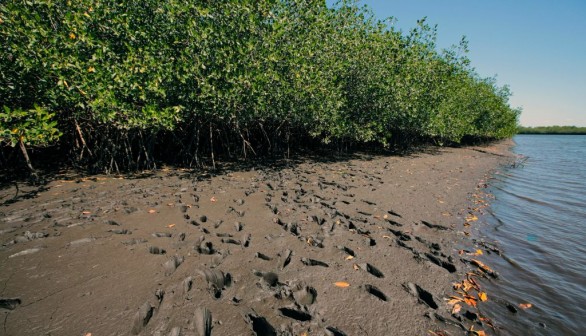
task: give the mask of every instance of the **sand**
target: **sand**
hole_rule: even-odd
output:
[[[294,159],[267,166],[227,169],[218,175],[166,168],[143,176],[92,176],[80,178],[57,177],[41,189],[21,187],[19,200],[8,202],[16,190],[8,187],[0,192],[0,284],[0,334],[5,335],[423,335],[431,332],[460,334],[473,323],[454,314],[446,299],[453,295],[452,283],[460,281],[470,266],[459,257],[457,247],[469,239],[462,225],[471,211],[474,193],[486,186],[487,177],[505,161],[510,143],[505,141],[487,147],[433,148],[407,156],[389,156],[369,154]]]

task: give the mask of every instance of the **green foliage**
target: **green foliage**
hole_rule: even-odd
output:
[[[566,134],[570,135],[574,134],[579,135],[586,135],[586,127],[568,126],[542,126],[538,127],[518,127],[518,134]]]
[[[61,134],[56,127],[57,123],[54,119],[54,114],[48,112],[44,109],[35,105],[33,109],[25,110],[11,110],[5,106],[0,114],[0,143],[4,143],[14,147],[21,141],[26,145],[35,146],[46,146],[58,140]]]
[[[222,1],[188,0],[101,1],[89,0],[7,0],[0,3],[0,44],[4,47],[0,61],[0,102],[12,111],[37,111],[36,105],[57,112],[50,127],[45,128],[39,120],[24,127],[30,140],[43,133],[46,142],[29,140],[32,147],[58,139],[57,127],[62,130],[61,147],[77,151],[86,147],[93,156],[83,158],[99,169],[108,171],[119,165],[127,167],[152,167],[158,146],[176,149],[178,162],[189,163],[215,151],[231,154],[239,148],[243,151],[278,151],[283,143],[309,138],[323,142],[397,144],[407,145],[419,140],[457,143],[467,136],[489,139],[509,137],[515,133],[519,112],[508,105],[509,89],[496,86],[495,80],[479,78],[469,66],[466,40],[448,50],[438,51],[435,45],[437,30],[421,19],[416,28],[406,34],[392,29],[392,20],[378,21],[367,8],[358,7],[356,1],[341,1],[329,9],[323,0],[234,0]]]

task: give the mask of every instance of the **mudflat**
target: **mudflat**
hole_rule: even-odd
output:
[[[292,160],[269,166],[227,170],[220,174],[195,173],[178,169],[165,169],[143,176],[94,176],[79,178],[58,177],[40,190],[21,186],[19,200],[7,203],[15,193],[14,187],[0,191],[3,203],[0,212],[0,335],[347,335],[424,335],[431,331],[461,334],[464,322],[455,318],[446,300],[453,294],[452,283],[459,281],[469,266],[460,260],[456,246],[468,238],[461,229],[470,211],[472,196],[507,156],[510,143],[506,141],[483,147],[437,148],[405,156],[359,155]]]

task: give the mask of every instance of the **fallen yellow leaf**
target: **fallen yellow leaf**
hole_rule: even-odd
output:
[[[70,40],[71,39],[75,39],[76,37],[76,36],[72,31],[69,35]]]
[[[357,264],[353,264],[354,271],[355,270],[359,270],[360,268]]]
[[[472,307],[476,307],[477,302],[475,298],[467,295],[467,296],[464,297],[464,302],[467,304]]]
[[[462,302],[463,300],[463,299],[453,296],[449,297],[451,298],[448,302],[449,305],[454,305],[458,303],[458,302]]]
[[[485,292],[480,292],[478,295],[478,296],[481,302],[482,300],[483,302],[488,300],[487,295]]]
[[[350,255],[346,257],[345,260],[350,260],[354,259],[354,257]]]
[[[334,285],[338,287],[345,288],[349,287],[350,285],[349,283],[345,282],[335,282]]]
[[[461,305],[459,304],[455,304],[452,309],[451,314],[457,314],[461,309]]]
[[[176,226],[176,224],[171,224],[167,225],[168,228],[172,228]]]
[[[466,292],[467,292],[472,288],[474,287],[472,283],[471,282],[467,280],[463,280],[462,283],[462,289]]]

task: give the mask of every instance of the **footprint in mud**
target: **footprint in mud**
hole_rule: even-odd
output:
[[[450,228],[440,225],[436,224],[433,224],[429,222],[425,221],[421,221],[421,223],[425,225],[426,227],[439,230],[450,230]]]
[[[298,321],[303,322],[307,321],[311,321],[313,317],[312,316],[311,314],[298,310],[290,308],[279,308],[278,310],[282,316],[297,320]]]
[[[363,263],[358,265],[360,268],[366,271],[374,276],[378,278],[384,278],[384,274],[378,269],[372,265],[368,263]]]
[[[296,303],[300,306],[307,306],[311,305],[315,303],[317,298],[317,291],[315,288],[308,286],[300,286],[301,288],[295,291],[293,291],[293,298],[295,302]]]
[[[304,265],[309,266],[317,266],[328,267],[330,266],[326,263],[321,261],[308,258],[301,258],[301,261]]]
[[[172,258],[163,264],[163,267],[165,271],[165,276],[169,276],[174,273],[177,268],[183,263],[184,259],[182,256],[173,256]]]
[[[425,256],[433,263],[445,269],[451,273],[453,273],[457,271],[456,267],[453,263],[446,261],[442,260],[436,256],[430,253],[425,253]]]
[[[286,249],[286,250],[280,253],[279,256],[279,267],[281,270],[288,266],[291,261],[291,259],[293,255],[293,251]]]
[[[11,310],[17,309],[15,308],[22,303],[20,299],[18,298],[9,298],[3,299],[5,298],[0,298],[0,308]]]
[[[246,248],[250,246],[251,238],[252,240],[252,236],[251,234],[247,234],[243,236],[242,243],[242,247]]]
[[[351,249],[347,247],[339,245],[339,246],[336,247],[341,250],[350,256],[355,257],[357,257],[356,256],[355,252]]]
[[[149,249],[149,253],[153,254],[158,255],[166,254],[166,251],[164,249],[154,246],[150,246]]]
[[[262,253],[258,252],[255,255],[255,257],[260,259],[263,260],[268,261],[272,260],[272,258]]]
[[[216,251],[213,246],[213,243],[210,241],[205,241],[205,237],[201,236],[196,242],[194,248],[198,253],[203,254],[210,255],[215,253]]]
[[[212,328],[212,316],[210,311],[206,308],[198,308],[195,312],[194,318],[195,328],[198,336],[210,336]]]
[[[278,285],[279,283],[279,279],[277,274],[272,272],[265,272],[254,270],[253,271],[253,272],[256,276],[261,277],[264,282],[270,287],[274,287]]]
[[[193,278],[190,276],[183,280],[181,285],[182,291],[183,296],[186,297],[189,292],[191,291],[193,284]]]
[[[392,215],[397,217],[402,218],[402,216],[396,212],[392,210],[388,210],[387,212]]]
[[[154,232],[156,233],[152,233],[153,238],[154,237],[163,238],[168,238],[172,237],[172,234],[167,232]]]
[[[411,241],[412,237],[402,231],[398,230],[395,230],[388,228],[388,230],[401,240],[404,241]]]
[[[138,335],[144,328],[148,324],[150,320],[153,315],[154,307],[147,301],[142,305],[134,316],[133,325],[131,332],[134,335]]]
[[[222,243],[229,244],[238,245],[242,245],[242,241],[240,240],[235,239],[231,238],[222,238],[221,241]]]
[[[124,245],[130,246],[139,244],[148,242],[146,241],[148,240],[141,238],[132,238],[132,239],[125,241],[122,242],[123,246]]]
[[[419,285],[409,282],[402,285],[407,292],[414,296],[418,298],[419,302],[425,304],[433,309],[437,309],[438,307],[437,303],[436,303],[432,294],[419,286]]]
[[[386,219],[386,222],[390,224],[391,225],[399,227],[401,227],[404,225],[396,221],[390,219]]]
[[[208,284],[208,288],[215,299],[221,298],[223,290],[231,286],[232,282],[232,277],[230,273],[225,273],[219,270],[215,269],[206,269],[200,272],[205,278]]]
[[[125,234],[129,234],[129,231],[126,229],[110,229],[112,230],[108,230],[108,232],[116,234],[121,234],[121,235]]]
[[[336,328],[332,327],[327,327],[326,330],[326,335],[329,336],[347,336],[347,334],[343,332]]]
[[[383,301],[388,301],[388,299],[387,297],[381,290],[376,287],[372,285],[366,284],[368,285],[361,286],[365,291]]]
[[[277,336],[277,333],[274,327],[267,321],[265,317],[260,316],[255,313],[250,313],[243,316],[246,322],[252,330],[257,336]]]

